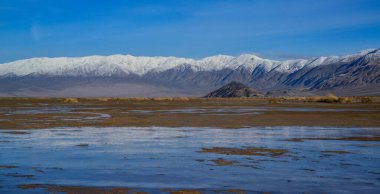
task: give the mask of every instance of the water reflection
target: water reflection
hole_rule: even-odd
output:
[[[185,127],[179,128],[153,127],[87,128],[56,128],[48,130],[28,130],[29,133],[0,133],[0,178],[1,182],[0,193],[18,193],[17,185],[34,183],[43,184],[97,186],[116,186],[151,189],[162,188],[179,188],[207,190],[220,189],[240,189],[252,192],[281,192],[344,193],[376,193],[380,187],[380,145],[378,141],[365,142],[361,141],[322,140],[306,140],[302,142],[284,141],[293,138],[334,138],[360,136],[364,137],[380,135],[380,128],[334,128],[312,127],[264,127],[235,129],[195,128]],[[203,148],[213,148],[213,147],[240,148],[244,149],[249,147],[288,150],[285,154],[276,157],[272,156],[206,153],[198,152]],[[214,161],[221,161],[229,165],[217,165]],[[1,166],[15,166],[15,168],[1,168]]]

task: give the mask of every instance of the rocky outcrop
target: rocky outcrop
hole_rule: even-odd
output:
[[[205,96],[207,98],[225,98],[244,97],[250,97],[261,96],[257,91],[241,83],[235,82],[230,82],[230,83],[210,93]]]

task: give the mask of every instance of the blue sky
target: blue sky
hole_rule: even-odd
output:
[[[34,57],[43,57],[125,54],[152,56],[172,56],[201,58],[207,56],[218,54],[238,55],[244,53],[253,53],[263,57],[277,59],[301,58],[324,55],[337,55],[354,53],[367,48],[380,48],[380,0],[218,0],[86,0],[0,0],[0,63],[20,59]]]

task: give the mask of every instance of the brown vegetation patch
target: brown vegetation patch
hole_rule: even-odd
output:
[[[215,147],[213,148],[201,148],[203,149],[199,152],[206,153],[224,154],[227,155],[247,155],[266,156],[271,156],[273,157],[280,156],[288,152],[287,150],[283,149],[278,149],[258,148],[253,147],[243,148],[229,148],[219,147]]]
[[[97,98],[98,101],[103,102],[107,102],[113,99],[111,98]]]
[[[336,96],[332,94],[328,94],[325,96],[321,97],[316,101],[319,102],[334,103],[340,102],[339,101],[339,97]]]
[[[175,191],[170,191],[170,194],[200,194],[201,192],[197,190],[179,190]]]
[[[307,102],[314,102],[333,103],[364,103],[362,104],[372,103],[378,98],[374,97],[359,97],[361,96],[355,97],[338,97],[333,94],[328,94],[325,96],[319,96],[299,97],[288,97],[284,99],[289,100],[291,100]]]
[[[17,185],[17,188],[24,189],[33,189],[40,188],[44,185],[38,184],[20,184],[22,185]]]
[[[216,158],[218,159],[209,160],[211,161],[215,164],[213,165],[222,166],[229,166],[234,164],[238,162],[236,161],[229,161],[222,158]]]
[[[271,98],[267,101],[271,104],[277,104],[282,103],[282,100],[284,99],[280,98]]]
[[[77,98],[66,98],[62,101],[65,103],[78,103],[79,101],[79,99]]]
[[[55,192],[53,193],[60,192],[67,194],[95,194],[93,193],[100,194],[127,194],[129,189],[125,188],[113,188],[109,189],[92,187],[71,186],[70,186],[47,186],[46,190],[49,192]]]
[[[360,98],[361,102],[362,103],[372,103],[373,101],[371,97],[362,97]]]
[[[229,189],[225,191],[226,193],[241,194],[245,194],[245,191],[237,189]]]

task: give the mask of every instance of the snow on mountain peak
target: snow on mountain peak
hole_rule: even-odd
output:
[[[376,49],[372,48],[371,49],[367,49],[359,51],[357,54],[361,55],[365,55],[375,51],[375,52],[379,50],[380,49]]]
[[[268,71],[293,72],[306,66],[311,67],[328,64],[340,61],[348,61],[364,55],[373,54],[379,57],[380,49],[367,49],[355,55],[344,56],[340,57],[335,56],[327,57],[319,57],[308,60],[295,60],[277,61],[264,59],[252,54],[243,54],[236,57],[225,55],[217,55],[196,60],[189,58],[165,57],[152,57],[125,55],[98,56],[98,55],[82,57],[64,57],[50,58],[46,57],[26,59],[2,64],[0,64],[0,76],[9,75],[24,76],[34,74],[41,75],[74,76],[110,76],[117,73],[134,74],[141,76],[149,72],[162,72],[167,70],[185,65],[189,66],[195,71],[201,71],[220,70],[226,68],[234,69],[243,68],[253,71],[258,67],[262,67]]]

